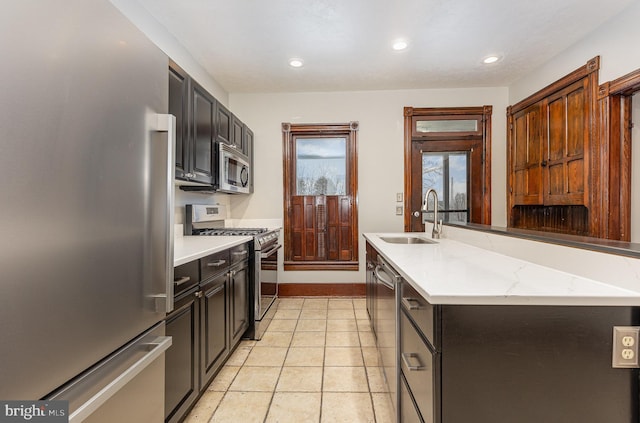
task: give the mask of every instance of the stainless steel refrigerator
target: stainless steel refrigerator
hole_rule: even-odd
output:
[[[173,269],[173,161],[172,154],[174,120],[168,114],[168,58],[107,0],[70,0],[60,1],[20,0],[3,5],[0,21],[0,216],[0,400],[68,399],[72,421],[153,422],[163,421],[164,352],[172,340],[164,336],[163,317],[171,309]]]

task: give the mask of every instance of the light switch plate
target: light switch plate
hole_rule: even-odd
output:
[[[396,196],[396,201],[398,202],[402,202],[403,200],[403,193],[397,193]]]
[[[612,368],[640,368],[638,355],[639,349],[640,331],[640,327],[628,326],[614,326],[613,329]]]
[[[399,216],[403,214],[403,206],[396,206],[396,215],[400,215]]]

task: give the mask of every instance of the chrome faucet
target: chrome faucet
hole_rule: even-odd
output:
[[[430,194],[433,193],[434,197],[434,222],[432,232],[432,239],[439,239],[441,235],[442,231],[442,219],[438,224],[438,197],[437,193],[434,189],[430,189],[425,193],[424,203],[422,209],[423,212],[428,212],[428,199]]]

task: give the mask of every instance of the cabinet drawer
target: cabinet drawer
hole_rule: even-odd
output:
[[[401,423],[424,423],[417,408],[408,389],[407,383],[404,377],[401,375],[400,388],[400,419]]]
[[[174,268],[174,296],[175,296],[195,286],[199,283],[199,264],[198,260],[194,260],[194,261],[178,266]]]
[[[434,387],[434,369],[436,364],[434,356],[427,345],[422,339],[410,321],[405,312],[400,312],[400,319],[401,333],[400,362],[401,370],[414,397],[421,415],[425,423],[432,423],[434,420],[434,400],[435,396]]]
[[[406,313],[411,317],[425,337],[437,351],[439,349],[435,337],[435,327],[434,323],[435,319],[435,307],[427,302],[416,290],[407,283],[405,281],[402,285],[402,296],[401,300],[402,306]]]
[[[246,244],[239,245],[230,249],[230,257],[231,265],[242,261],[248,259],[250,254],[249,243],[244,243]]]
[[[200,259],[200,264],[202,279],[204,281],[211,277],[216,275],[222,271],[228,268],[230,263],[229,250],[226,250],[219,252]]]

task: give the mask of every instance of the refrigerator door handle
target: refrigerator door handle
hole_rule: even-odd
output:
[[[147,353],[109,383],[69,415],[69,423],[80,423],[94,412],[110,398],[165,352],[172,345],[172,337],[168,336],[159,336],[152,342],[144,343],[145,347],[150,349]]]
[[[157,271],[164,275],[164,294],[154,295],[156,302],[156,309],[169,313],[173,310],[174,282],[174,203],[174,174],[175,164],[176,118],[170,114],[158,114],[156,131],[168,134],[166,137],[161,137],[163,143],[166,143],[166,149],[162,155],[163,161],[162,166],[162,176],[160,180],[163,185],[162,189],[152,195],[151,208],[150,213],[158,214],[154,219],[157,223],[151,231],[158,231],[164,237],[162,249],[155,250],[160,246],[153,247],[159,257],[155,258],[163,264],[158,266]]]

